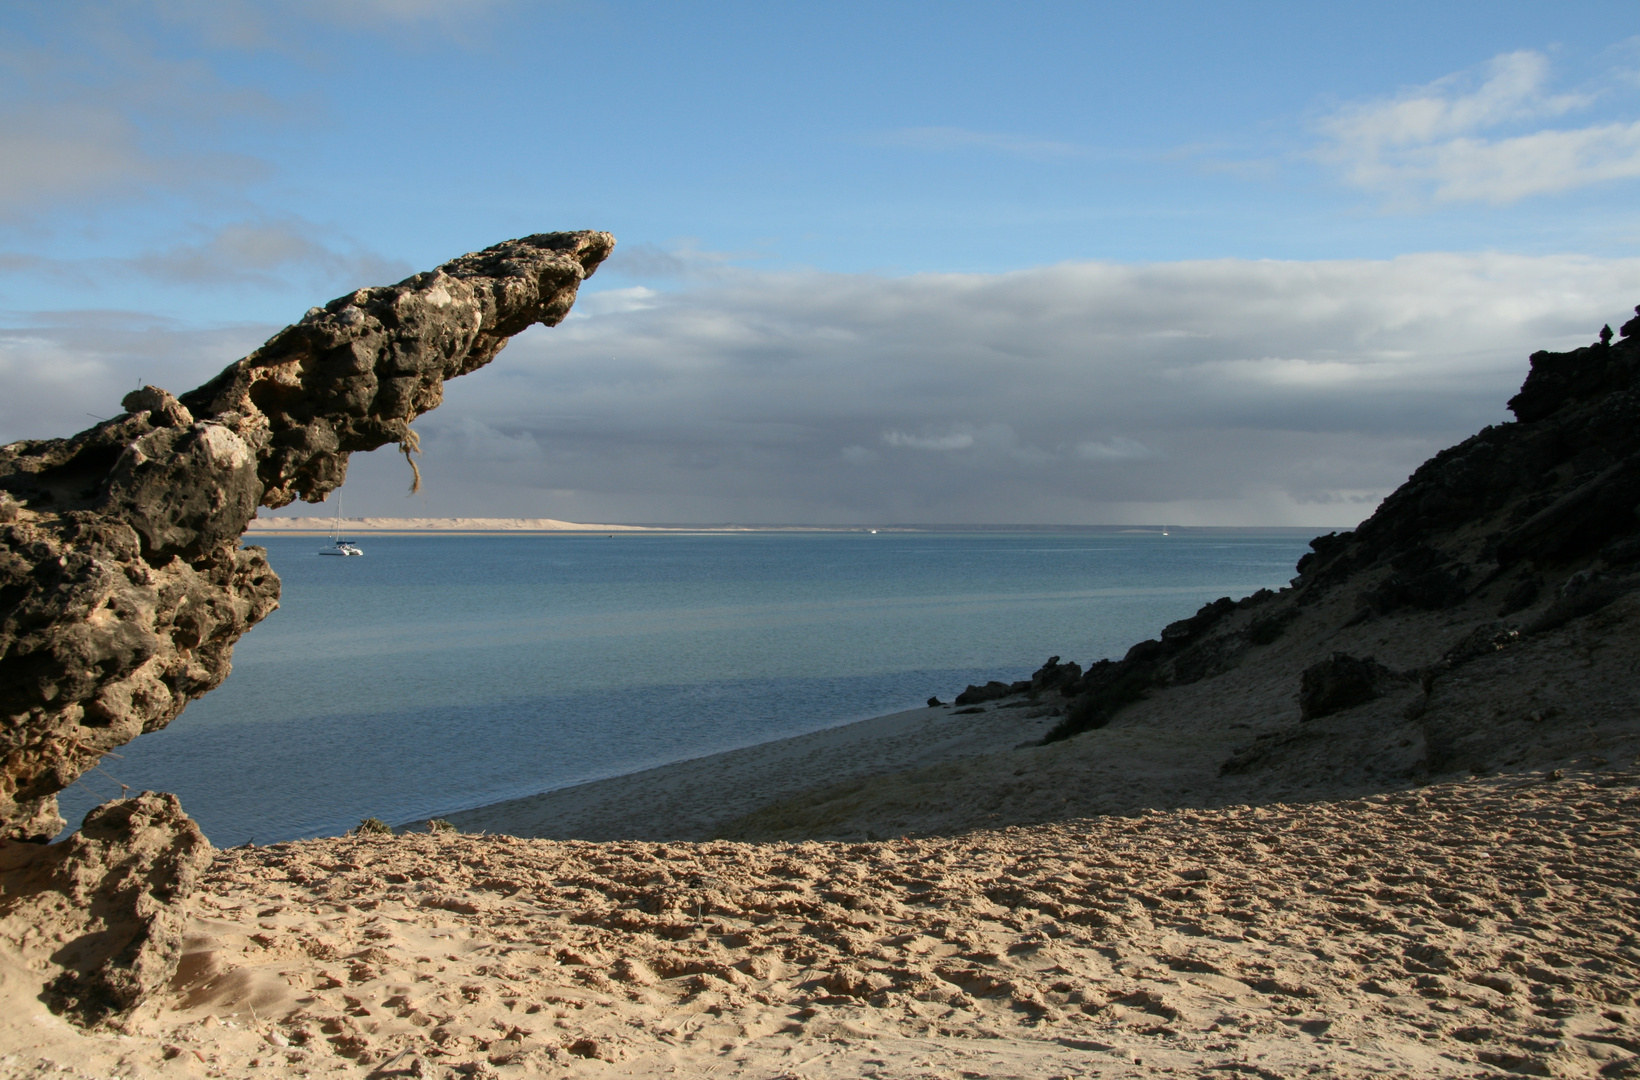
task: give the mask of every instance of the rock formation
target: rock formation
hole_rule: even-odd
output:
[[[46,840],[63,827],[54,796],[107,752],[176,718],[186,703],[222,683],[238,637],[277,606],[279,583],[260,548],[238,542],[258,508],[319,501],[343,483],[349,454],[395,443],[408,455],[418,446],[410,421],[441,403],[443,381],[473,371],[492,360],[509,338],[535,323],[555,326],[568,314],[580,284],[613,249],[613,237],[601,232],[535,234],[469,254],[392,286],[362,289],[317,308],[203,386],[178,397],[150,385],[125,397],[124,413],[69,439],[31,440],[0,447],[0,823],[0,839]]]
[[[0,857],[0,939],[22,954],[24,961],[39,971],[56,973],[46,980],[45,996],[55,1011],[92,1023],[126,1011],[171,980],[183,950],[185,917],[177,902],[188,895],[213,858],[213,849],[174,795],[145,793],[137,797],[109,802],[89,812],[81,829],[63,843],[47,847],[11,844]]]
[[[1518,422],[1492,426],[1427,461],[1355,531],[1315,538],[1290,589],[1216,601],[1129,650],[1121,661],[1096,661],[1080,679],[1060,682],[1069,714],[1048,738],[1052,741],[1106,725],[1120,709],[1160,689],[1196,683],[1251,662],[1313,609],[1341,604],[1351,612],[1341,625],[1325,628],[1326,636],[1423,612],[1452,612],[1449,623],[1472,623],[1464,637],[1398,676],[1372,658],[1334,652],[1306,668],[1299,691],[1302,721],[1343,712],[1378,698],[1387,683],[1418,684],[1425,699],[1457,668],[1579,619],[1640,588],[1640,311],[1612,342],[1609,331],[1595,344],[1566,353],[1535,352],[1524,386],[1508,404]],[[1513,627],[1499,620],[1520,615]]]

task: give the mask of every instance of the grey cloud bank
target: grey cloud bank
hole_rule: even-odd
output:
[[[407,501],[404,462],[384,454],[356,456],[346,495],[349,515],[524,516],[635,522],[1353,525],[1434,451],[1505,417],[1504,402],[1522,381],[1530,351],[1581,345],[1640,301],[1640,259],[1429,254],[1384,261],[1288,262],[1227,260],[1143,265],[1076,263],[994,275],[931,274],[894,278],[855,274],[729,272],[667,292],[598,277],[562,327],[521,336],[483,376],[452,384],[444,407],[422,420],[424,493]],[[252,331],[105,326],[64,318],[0,340],[0,370],[18,391],[0,412],[0,439],[46,434],[35,421],[113,408],[139,366],[166,356],[182,390],[190,367],[212,371],[244,349],[204,356]]]

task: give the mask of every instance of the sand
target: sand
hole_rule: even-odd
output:
[[[702,840],[714,837],[728,822],[827,782],[865,779],[1013,749],[1023,741],[1038,741],[1060,713],[1063,706],[1017,698],[975,714],[951,706],[910,710],[797,736],[448,815],[446,819],[465,832],[501,832],[523,837],[587,839]]]
[[[77,1034],[20,991],[16,968],[1,969],[0,1071],[9,1076],[426,1076],[999,1077],[1640,1075],[1640,846],[1640,772],[1631,769],[1477,779],[1356,800],[1152,813],[936,838],[857,843],[590,843],[444,834],[316,840],[221,852],[188,905],[188,949],[171,991],[137,1011],[125,1033]]]

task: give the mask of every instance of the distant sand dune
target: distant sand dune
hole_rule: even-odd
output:
[[[445,518],[423,517],[372,517],[342,519],[342,529],[352,532],[592,532],[597,533],[661,531],[642,526],[578,523],[546,518],[491,518],[469,517]],[[248,532],[329,533],[335,524],[334,518],[316,517],[257,518],[250,523]]]

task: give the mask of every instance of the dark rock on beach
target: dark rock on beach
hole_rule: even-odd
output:
[[[953,700],[955,705],[962,706],[975,705],[1004,698],[1016,693],[1020,693],[1029,689],[1029,681],[1023,681],[1008,683],[992,680],[982,686],[971,684]]]
[[[1331,657],[1307,668],[1303,673],[1299,690],[1300,721],[1308,721],[1331,715],[1366,703],[1380,696],[1382,685],[1396,678],[1394,673],[1371,657],[1358,658],[1342,652],[1334,652]]]

